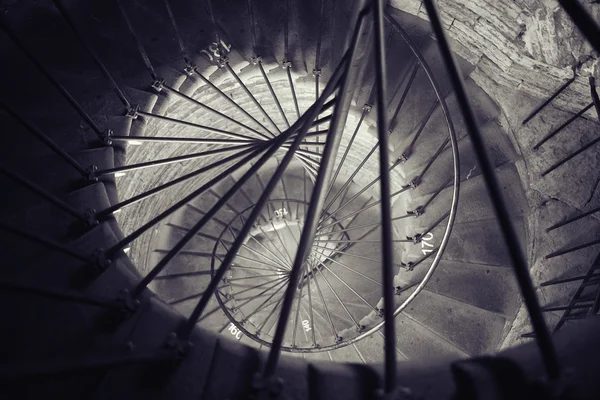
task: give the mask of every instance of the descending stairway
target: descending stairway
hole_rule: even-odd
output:
[[[49,30],[47,39],[38,38],[33,27],[20,27],[33,51],[112,136],[98,138],[86,128],[45,90],[39,98],[33,98],[37,78],[28,79],[17,92],[9,84],[2,123],[12,134],[2,153],[3,169],[15,171],[70,207],[70,215],[43,201],[2,169],[3,184],[13,188],[3,196],[2,226],[20,227],[52,241],[35,245],[5,228],[0,234],[7,265],[2,275],[22,290],[0,291],[0,302],[5,318],[26,329],[12,332],[1,351],[15,361],[4,390],[10,399],[18,389],[23,398],[52,394],[66,398],[142,397],[151,393],[166,396],[221,398],[243,394],[272,340],[285,278],[294,258],[324,148],[328,119],[314,126],[276,186],[218,290],[187,339],[196,344],[190,349],[174,335],[187,321],[284,156],[284,147],[247,180],[245,175],[259,158],[248,156],[268,134],[285,132],[316,100],[339,63],[358,12],[336,1],[256,3],[250,11],[246,2],[212,2],[212,9],[173,2],[173,16],[195,68],[185,71],[164,2],[125,2],[130,21],[160,80],[149,80],[131,34],[115,4],[68,5],[68,10],[134,107],[127,111],[97,80],[99,74],[74,62],[75,56],[56,43],[70,33],[64,27]],[[518,290],[475,156],[435,42],[426,24],[397,10],[387,10],[391,176],[394,237],[397,351],[399,360],[432,360],[467,357],[496,352],[520,306]],[[326,198],[319,229],[293,307],[282,350],[312,362],[378,363],[384,360],[380,224],[374,66],[367,62],[359,76],[335,165],[337,171]],[[497,121],[500,112],[492,100],[468,78],[473,66],[460,61],[467,88],[523,245],[527,244],[526,201],[516,167],[517,154]],[[85,170],[80,172],[39,143],[12,114],[12,108],[38,128]],[[181,250],[171,252],[212,207],[231,193],[229,198]],[[174,349],[188,355],[173,375],[163,373]],[[146,287],[138,282],[167,256],[173,257]],[[453,210],[453,171],[460,171],[460,196],[456,214]],[[147,196],[147,192],[188,174],[190,179]],[[59,57],[50,57],[43,44],[49,40],[62,49]],[[30,10],[17,5],[6,18],[20,18]],[[42,28],[60,17],[49,9]],[[30,100],[7,101],[18,92],[28,93]],[[403,39],[399,28],[408,32],[417,53]],[[139,227],[165,212],[164,217],[140,231]],[[292,16],[282,32],[279,15]],[[30,375],[36,375],[35,385],[23,386]],[[281,368],[299,361],[284,358]],[[448,231],[449,239],[442,251],[438,251]],[[171,158],[162,165],[143,164]],[[58,59],[69,55],[62,70]],[[219,65],[218,56],[227,56],[227,63]],[[257,282],[253,285],[235,284],[241,280]],[[184,198],[175,210],[164,211]],[[77,141],[65,132],[78,132]]]

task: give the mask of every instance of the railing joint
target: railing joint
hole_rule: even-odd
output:
[[[165,83],[165,79],[161,78],[159,78],[155,80],[154,81],[151,85],[151,86],[155,91],[160,92],[164,89]]]
[[[407,211],[407,214],[412,215],[416,217],[418,217],[424,214],[425,210],[423,206],[418,206],[417,208],[413,210]]]
[[[281,67],[284,69],[291,69],[292,65],[291,61],[284,59],[281,64]]]
[[[319,77],[323,74],[322,73],[321,69],[314,68],[312,72],[314,77]]]
[[[92,208],[88,208],[83,212],[83,216],[85,219],[85,223],[87,226],[92,227],[96,226],[100,223],[99,222],[96,217],[96,210]]]
[[[125,116],[129,117],[135,120],[136,119],[140,116],[139,115],[138,113],[140,108],[139,105],[132,105],[131,107],[127,109]]]
[[[251,63],[254,65],[261,64],[262,62],[262,57],[260,55],[256,55],[252,57],[251,58]]]
[[[382,308],[378,308],[377,307],[376,312],[377,317],[382,318],[384,317],[384,309]]]
[[[402,163],[408,162],[409,154],[403,153],[397,158],[397,162]]]
[[[100,137],[101,144],[105,146],[109,146],[113,143],[111,138],[114,134],[113,130],[107,129],[106,130],[101,132]]]
[[[420,182],[420,179],[416,178],[415,178],[406,185],[404,185],[403,184],[402,189],[406,189],[410,188],[412,190],[416,189]]]
[[[85,180],[92,182],[96,182],[98,181],[98,177],[96,176],[96,172],[98,169],[99,168],[95,165],[91,165],[86,168]]]
[[[422,238],[422,235],[420,233],[413,236],[407,236],[406,239],[408,240],[410,240],[414,243],[412,244],[417,244],[421,242]]]
[[[395,295],[401,295],[403,290],[402,286],[396,286],[395,289]]]
[[[226,56],[218,56],[220,57],[216,58],[216,65],[220,68],[222,68],[229,64],[229,58]]]
[[[366,112],[364,113],[369,113],[372,109],[372,105],[368,103],[365,103],[362,108],[362,111]]]
[[[401,264],[405,269],[407,271],[413,271],[415,267],[415,263],[411,261],[407,262],[408,263],[401,262]]]
[[[165,345],[166,348],[172,351],[174,355],[177,359],[181,359],[185,357],[190,351],[193,347],[193,343],[191,341],[185,340],[180,339],[176,332],[171,332],[167,337]]]
[[[195,70],[197,66],[193,63],[189,63],[184,69],[184,73],[189,76],[193,76],[195,72]]]

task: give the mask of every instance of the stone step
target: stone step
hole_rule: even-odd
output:
[[[403,155],[407,156],[408,160],[402,164],[402,170],[409,175],[418,174],[426,163],[431,159],[439,148],[449,137],[449,129],[441,105],[433,102],[426,111],[434,110],[428,119],[425,115],[419,123],[418,127],[408,135],[400,138],[394,145],[394,157],[397,158]],[[498,116],[500,111],[497,105],[471,80],[466,80],[466,89],[478,126],[483,126]],[[464,137],[467,133],[456,96],[452,93],[444,99],[449,111],[448,116],[451,120],[455,130],[456,139]]]
[[[460,195],[456,219],[456,223],[471,222],[493,219],[495,215],[482,174],[461,182],[460,187]],[[496,176],[501,186],[504,200],[511,216],[524,216],[528,206],[524,191],[520,183],[518,172],[514,164],[506,164],[496,169]],[[417,231],[426,228],[432,224],[440,217],[450,210],[453,189],[449,188],[440,193],[427,207],[424,214],[410,221]],[[414,209],[421,204],[425,204],[431,196],[423,196],[411,201],[410,207]]]
[[[502,336],[502,331],[506,322],[506,318],[499,314],[490,312],[450,298],[424,290],[413,300],[404,312],[408,316],[429,328],[437,334],[444,338],[469,355],[483,354],[495,351]]]
[[[408,360],[437,361],[454,358],[461,358],[469,355],[437,332],[428,327],[423,325],[408,312],[405,312],[398,315],[395,320],[396,334],[396,347]]]
[[[518,156],[509,139],[497,122],[493,121],[485,125],[481,128],[481,134],[488,150],[488,154],[492,157],[492,164],[497,167],[516,160]],[[453,165],[453,156],[451,148],[447,147],[440,155],[428,170],[417,187],[411,191],[414,198],[425,194],[433,193],[438,189],[452,176],[450,167]],[[458,150],[460,162],[461,181],[466,180],[467,176],[473,178],[481,173],[481,169],[477,167],[476,157],[469,138],[465,137],[458,142]],[[423,171],[422,167],[414,171],[404,171],[403,173],[408,182]]]

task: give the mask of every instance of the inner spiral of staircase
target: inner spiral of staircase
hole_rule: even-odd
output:
[[[175,1],[171,10],[195,71],[187,70],[163,2],[126,2],[127,12],[160,80],[151,81],[116,2],[69,3],[68,10],[137,109],[127,114],[94,67],[75,46],[67,27],[58,27],[56,11],[48,7],[33,21],[22,20],[15,23],[51,69],[72,64],[69,90],[112,131],[111,146],[98,145],[92,133],[53,99],[57,94],[33,78],[23,82],[24,88],[45,87],[35,99],[22,100],[61,146],[83,165],[95,165],[96,183],[81,186],[73,172],[34,141],[18,136],[9,148],[27,147],[29,153],[6,154],[6,162],[34,172],[44,186],[81,211],[105,212],[99,224],[88,230],[74,227],[19,191],[7,198],[17,212],[8,219],[37,221],[36,230],[85,251],[113,248],[139,227],[213,179],[223,178],[122,248],[109,269],[86,288],[89,293],[110,296],[133,286],[152,269],[235,184],[242,184],[156,277],[145,294],[155,315],[168,316],[164,326],[156,326],[157,316],[132,321],[128,332],[146,332],[148,339],[121,330],[117,342],[139,347],[169,333],[181,316],[189,317],[286,152],[285,147],[249,178],[243,177],[259,157],[240,163],[241,157],[193,176],[165,191],[118,209],[114,205],[243,151],[246,141],[223,143],[223,131],[250,136],[258,144],[262,135],[281,134],[316,101],[342,57],[357,18],[358,8],[340,1],[272,2],[212,1],[212,7]],[[399,312],[396,317],[398,357],[403,361],[484,355],[498,349],[519,309],[518,289],[473,151],[429,24],[396,9],[388,8],[386,29],[390,132],[390,178],[394,223],[394,285]],[[364,363],[383,361],[381,257],[377,140],[374,101],[374,65],[368,60],[372,50],[367,45],[353,97],[316,236],[300,280],[282,350],[308,360]],[[197,325],[218,336],[226,349],[229,339],[259,349],[269,350],[278,310],[298,244],[330,123],[327,118],[313,127],[279,181]],[[527,203],[514,162],[518,155],[498,123],[499,107],[469,77],[473,67],[459,58],[462,74],[523,245],[528,241],[523,215]],[[57,322],[43,326],[56,351],[76,352],[88,346],[78,338],[82,328],[98,316],[75,305],[42,304],[24,296],[20,308]],[[60,287],[71,284],[78,268],[61,255],[32,250],[22,243],[7,237],[7,258],[19,260],[23,268],[13,274],[27,279],[41,259],[69,268],[35,271],[36,280]],[[27,331],[14,339],[13,357],[48,355],[48,347],[34,344],[37,333]],[[140,163],[210,151],[215,154],[147,168],[127,169]],[[85,375],[79,388],[83,394],[87,383],[106,394],[120,378],[116,373],[93,386],[94,377]],[[459,211],[452,211],[454,170],[460,170]],[[15,70],[31,71],[14,47]],[[215,139],[214,143],[170,142],[168,138]],[[410,302],[406,302],[427,275],[427,284]],[[438,253],[441,240],[452,229],[445,251]],[[77,315],[77,322],[60,323],[67,314]],[[19,130],[18,124],[6,115],[5,124]],[[218,56],[227,56],[227,66],[218,65]],[[145,141],[144,137],[164,137],[166,141]],[[291,15],[284,31],[280,18]],[[428,272],[435,259],[435,272],[429,280]],[[237,152],[217,151],[235,146]],[[110,340],[97,338],[100,347]],[[46,41],[65,45],[45,46]],[[78,131],[77,141],[68,135]]]

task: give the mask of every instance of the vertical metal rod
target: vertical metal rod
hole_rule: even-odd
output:
[[[267,85],[269,91],[274,100],[280,114],[281,114],[282,118],[285,123],[287,128],[291,127],[279,100],[271,84],[262,64],[262,61],[258,61],[258,65],[264,80]]]
[[[275,144],[273,148],[269,151],[253,166],[248,171],[244,176],[244,182],[262,166],[275,152],[278,146],[282,144],[287,139],[290,134],[300,130],[292,146],[283,159],[281,163],[277,168],[265,190],[260,197],[256,205],[233,245],[233,251],[229,252],[211,281],[198,304],[189,317],[186,323],[179,332],[179,338],[186,341],[195,325],[196,321],[205,309],[212,294],[216,288],[217,282],[223,276],[234,257],[232,253],[237,251],[259,215],[263,206],[266,202],[272,191],[276,183],[282,176],[304,136],[308,131],[310,122],[317,116],[320,108],[325,102],[325,98],[329,96],[334,91],[343,75],[347,60],[345,57],[334,73],[331,79],[325,89],[324,94],[307,112],[302,118],[295,122],[293,126],[283,134],[273,139]],[[235,184],[232,189],[237,189]]]
[[[275,128],[276,132],[281,133],[281,131],[275,123],[262,106],[235,72],[228,62],[226,62],[225,67],[234,78],[246,94],[259,110],[263,115],[271,124]]]
[[[574,121],[580,117],[586,112],[594,106],[593,102],[586,106],[581,110],[570,118],[557,128],[545,136],[537,143],[533,146],[533,150],[539,149],[544,143],[553,137],[560,132]]]
[[[523,120],[522,125],[526,124],[548,105],[559,95],[566,89],[576,80],[577,76],[574,69],[574,76],[571,78],[558,89],[546,100],[533,111]]]
[[[188,53],[185,45],[180,34],[180,32],[175,19],[170,2],[170,0],[164,0],[165,6],[167,10],[175,35],[179,45],[182,56],[186,65],[191,65],[191,61],[188,55]]]
[[[123,18],[127,25],[128,29],[133,37],[141,57],[152,78],[155,81],[159,79],[152,64],[140,39],[135,30],[127,12],[121,0],[116,0],[118,6],[121,12]]]
[[[76,26],[73,20],[60,0],[52,0],[62,16],[72,30],[82,46],[90,55],[99,69],[100,69],[103,74],[109,81],[121,101],[127,109],[131,108],[131,105],[118,85],[110,73],[104,65],[95,51],[87,43]]]
[[[350,106],[358,69],[356,63],[355,58],[358,51],[359,38],[365,35],[364,18],[365,11],[361,11],[349,50],[345,74],[341,77],[341,83],[338,95],[339,101],[335,109],[327,138],[320,169],[315,181],[307,214],[305,218],[304,227],[290,276],[290,284],[286,290],[282,309],[270,351],[262,375],[263,379],[271,379],[275,371],[284,337],[297,283],[304,263],[309,254],[319,222],[319,219],[325,199],[326,192],[325,188],[330,182],[337,153],[343,132]],[[326,99],[331,93],[324,92],[321,97]]]
[[[597,24],[597,21],[594,20],[580,3],[579,1],[573,0],[558,0],[562,7],[575,23],[578,28],[598,53],[600,50],[600,28]]]
[[[5,33],[22,52],[61,94],[73,108],[86,122],[96,134],[99,138],[103,138],[103,132],[85,111],[73,96],[68,92],[66,88],[59,83],[49,72],[33,55],[26,47],[22,41],[17,37],[15,33],[1,17],[0,20],[0,27]]]
[[[529,272],[525,256],[522,252],[516,231],[512,223],[510,215],[502,198],[502,190],[495,175],[493,166],[490,160],[467,96],[465,86],[450,47],[434,0],[425,0],[425,5],[447,69],[472,143],[488,189],[493,204],[497,219],[502,231],[519,285],[528,311],[548,378],[552,381],[558,380],[561,376],[561,368],[553,342],[543,316]]]
[[[11,116],[31,133],[39,139],[82,175],[82,177],[86,178],[89,172],[84,168],[74,159],[72,157],[40,130],[28,122],[14,110],[5,103],[0,101],[0,106],[4,108],[10,116]]]
[[[0,165],[0,173],[5,175],[12,180],[24,187],[35,193],[53,205],[69,214],[78,220],[84,223],[88,224],[88,218],[82,213],[60,199],[51,194],[41,187],[18,174],[11,171]]]

